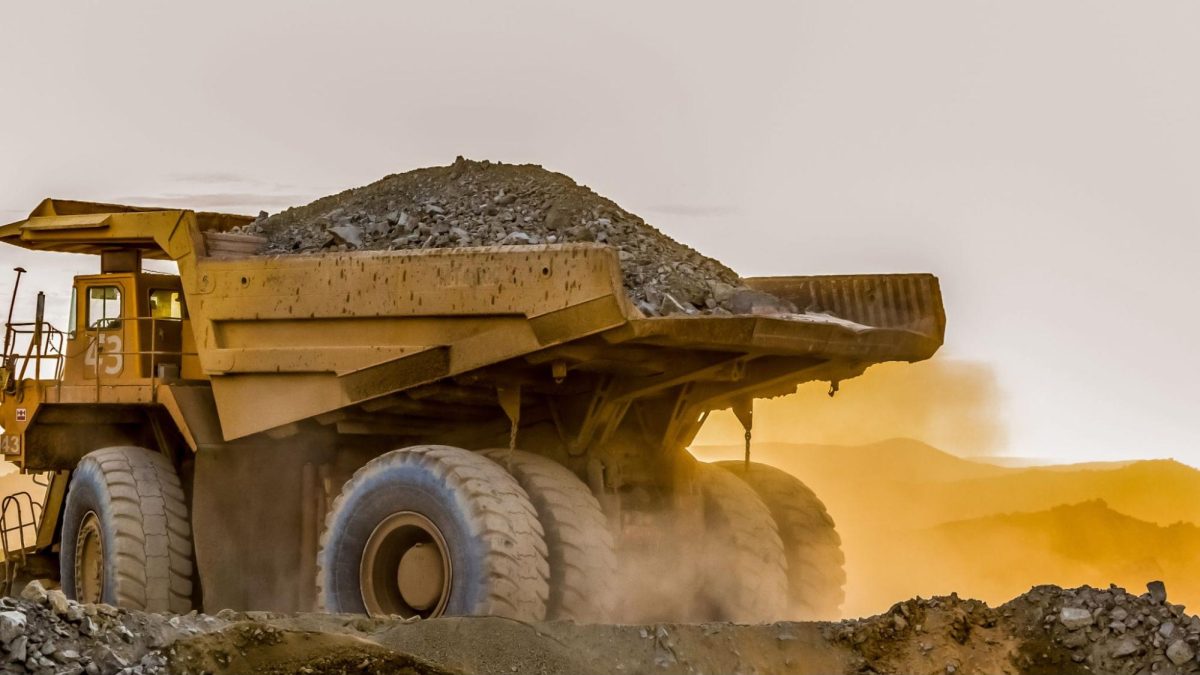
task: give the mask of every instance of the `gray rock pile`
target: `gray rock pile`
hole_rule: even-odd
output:
[[[81,604],[70,601],[60,590],[47,590],[35,580],[26,587],[19,598],[0,598],[0,672],[8,674],[103,675],[154,675],[167,672],[166,660],[161,650],[178,639],[220,629],[228,623],[214,617],[193,614],[173,617],[129,611],[106,605]]]
[[[950,596],[904,601],[883,615],[831,624],[825,637],[852,649],[859,660],[856,667],[859,672],[886,673],[929,672],[962,673],[1032,673],[1132,675],[1179,675],[1200,672],[1200,617],[1187,614],[1184,607],[1169,603],[1162,582],[1150,582],[1147,594],[1133,595],[1114,585],[1104,590],[1088,587],[1065,589],[1054,586],[1040,586],[994,609],[979,601]]]
[[[734,271],[661,233],[642,219],[564,175],[533,165],[514,165],[458,158],[451,166],[419,169],[386,177],[378,181],[269,216],[264,213],[244,233],[267,236],[266,254],[300,254],[324,251],[389,250],[592,242],[614,246],[620,261],[626,289],[638,308],[647,315],[714,313],[794,313],[796,308],[781,300],[746,288]]]
[[[1104,590],[1087,587],[1066,590],[1055,587],[1037,587],[1002,608],[1021,617],[1027,633],[1041,629],[1048,645],[1068,654],[1071,663],[1085,667],[1087,671],[1126,675],[1151,672],[1163,675],[1200,672],[1200,661],[1196,658],[1200,647],[1200,617],[1187,614],[1183,606],[1169,603],[1163,582],[1150,582],[1147,594],[1133,595],[1114,585]],[[1036,663],[1040,655],[1032,653],[1025,655],[1030,663]],[[1063,663],[1064,671],[1069,672],[1068,664]]]

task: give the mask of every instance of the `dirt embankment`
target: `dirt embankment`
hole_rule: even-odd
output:
[[[1148,592],[1137,596],[1118,589],[1038,587],[996,608],[955,596],[908,600],[873,618],[831,623],[776,623],[752,626],[725,624],[578,625],[564,622],[528,624],[497,618],[450,618],[420,621],[341,615],[283,615],[225,612],[215,615],[162,616],[70,602],[58,592],[31,585],[19,599],[0,600],[0,671],[5,673],[273,675],[287,673],[314,675],[452,674],[731,673],[1002,673],[1055,674],[1111,673],[1117,675],[1199,673],[1200,619],[1167,601],[1165,587],[1151,583]]]

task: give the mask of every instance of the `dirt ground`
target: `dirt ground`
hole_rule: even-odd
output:
[[[1118,675],[1153,672],[1163,675],[1200,672],[1194,648],[1200,640],[1200,621],[1153,589],[1139,596],[1117,589],[1067,588],[1038,587],[997,608],[954,596],[906,601],[875,617],[852,621],[745,625],[721,624],[578,625],[564,622],[528,624],[497,618],[451,618],[421,621],[323,615],[282,616],[225,614],[228,628],[175,642],[167,651],[168,673],[305,673],[311,675],[358,673],[598,674],[603,673],[756,673],[1055,674],[1112,673]]]
[[[123,675],[384,675],[507,674],[540,675],[744,673],[836,674],[1048,674],[1179,675],[1199,672],[1200,619],[1168,601],[1165,585],[1153,581],[1140,596],[1118,589],[1037,587],[997,607],[953,596],[907,600],[874,617],[836,622],[781,622],[761,625],[652,623],[632,625],[584,625],[567,622],[526,623],[493,617],[411,620],[344,615],[221,612],[213,616],[146,614],[103,605],[80,605],[34,581],[16,598],[0,598],[0,673]]]

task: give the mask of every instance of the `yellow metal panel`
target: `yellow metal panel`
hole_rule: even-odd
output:
[[[54,544],[54,540],[60,513],[65,500],[65,494],[69,483],[70,471],[58,471],[50,474],[50,483],[46,490],[42,513],[38,524],[36,548],[40,550],[47,549]]]
[[[757,357],[774,354],[792,359],[804,355],[853,363],[929,357],[941,342],[941,302],[935,279],[926,275],[755,280],[799,301],[853,320],[891,317],[880,331],[807,318],[723,317],[643,318],[625,293],[617,257],[610,247],[593,244],[350,253],[209,259],[203,233],[223,232],[250,221],[245,217],[45,199],[27,220],[0,227],[0,241],[35,249],[95,253],[116,248],[137,248],[144,257],[176,260],[191,316],[183,348],[198,355],[182,358],[182,373],[189,378],[211,377],[212,391],[227,440],[262,432],[407,388],[528,356],[599,333],[610,347],[626,341],[672,348],[676,352],[725,351]],[[154,402],[153,381],[126,379],[122,383],[71,384],[40,391],[65,402]],[[765,384],[790,377],[788,361],[758,378]]]
[[[283,374],[247,374],[214,376],[211,381],[224,436],[228,441],[344,407],[350,403],[333,374]]]
[[[212,374],[222,374],[232,372],[331,372],[342,374],[356,370],[378,363],[392,360],[423,349],[418,346],[382,346],[378,347],[323,347],[319,354],[308,348],[219,349],[212,352],[210,365]]]
[[[27,237],[34,232],[40,231],[74,229],[91,229],[107,227],[111,216],[107,214],[87,214],[89,215],[44,217],[30,217],[22,226],[22,230],[28,233]]]

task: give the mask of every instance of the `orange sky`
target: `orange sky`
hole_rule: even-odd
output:
[[[452,162],[454,155],[543,164],[590,185],[674,236],[748,275],[928,271],[941,275],[950,325],[944,355],[993,368],[1009,454],[1077,459],[1173,456],[1200,464],[1200,426],[1194,384],[1200,377],[1193,271],[1200,235],[1200,4],[1180,0],[1136,4],[1101,1],[980,3],[952,0],[893,3],[801,2],[741,4],[688,2],[344,3],[250,2],[9,3],[0,12],[0,221],[16,220],[45,195],[256,212],[277,209],[412,167]],[[65,272],[94,270],[94,261],[55,257],[52,264],[5,250],[0,265],[39,265],[29,287],[65,294]]]

